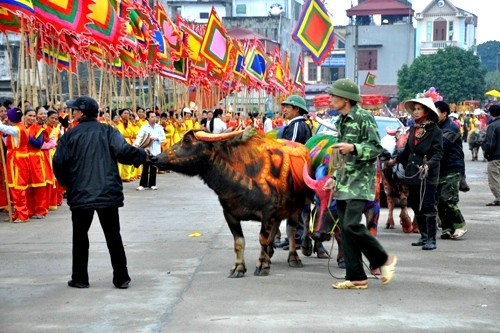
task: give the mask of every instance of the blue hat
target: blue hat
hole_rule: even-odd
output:
[[[275,113],[271,111],[267,111],[265,115],[267,118],[271,118],[274,117]]]

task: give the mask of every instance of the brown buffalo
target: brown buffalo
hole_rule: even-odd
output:
[[[224,216],[234,238],[235,264],[231,269],[229,277],[242,277],[246,271],[244,256],[245,241],[240,221],[261,221],[260,238],[261,250],[254,274],[264,276],[269,274],[273,247],[274,236],[279,229],[280,221],[287,218],[287,235],[291,242],[289,251],[288,262],[291,267],[303,267],[297,252],[294,236],[300,212],[311,193],[304,182],[302,172],[304,164],[311,165],[307,148],[303,145],[285,140],[267,138],[257,134],[254,129],[218,134],[212,134],[200,131],[190,131],[185,134],[181,141],[168,150],[150,160],[161,170],[170,170],[190,176],[199,176],[217,195],[223,209]]]

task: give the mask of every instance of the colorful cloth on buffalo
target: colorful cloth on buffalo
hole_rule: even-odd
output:
[[[321,164],[325,164],[330,166],[333,162],[332,156],[333,152],[332,146],[337,142],[337,137],[331,135],[323,134],[318,134],[311,137],[304,145],[309,149],[312,166],[313,170],[317,169]],[[335,169],[335,166],[329,167],[330,171],[331,170]]]

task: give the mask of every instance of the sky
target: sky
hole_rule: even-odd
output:
[[[498,9],[500,6],[498,0],[449,0],[453,5],[474,14],[478,17],[477,38],[477,45],[492,40],[496,40],[500,41],[500,36],[498,32],[498,25],[493,22],[498,21]],[[348,25],[348,19],[345,11],[351,7],[351,2],[355,5],[359,4],[357,0],[327,0],[326,3],[333,16],[333,25]],[[420,12],[434,0],[412,0],[413,8],[416,13]]]

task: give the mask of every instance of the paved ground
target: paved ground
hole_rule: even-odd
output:
[[[249,271],[243,279],[230,279],[226,277],[233,262],[232,237],[226,225],[216,197],[200,180],[171,173],[159,176],[159,191],[135,192],[136,183],[125,184],[126,205],[121,211],[122,235],[126,247],[132,284],[128,290],[119,290],[112,287],[109,256],[97,218],[90,231],[91,247],[89,268],[91,288],[80,291],[66,286],[71,272],[71,227],[69,210],[65,205],[44,220],[23,224],[0,223],[0,333],[59,332],[101,333],[106,332],[341,332],[500,332],[500,240],[500,208],[484,206],[493,199],[486,184],[486,162],[467,162],[468,180],[472,191],[461,195],[461,207],[468,222],[469,232],[463,241],[438,240],[438,250],[425,252],[409,244],[419,237],[402,233],[399,225],[395,230],[383,230],[387,210],[382,211],[378,237],[389,252],[398,256],[400,261],[394,282],[383,287],[378,280],[370,280],[368,291],[334,290],[329,286],[336,281],[328,274],[328,267],[337,278],[344,274],[334,263],[312,257],[303,259],[304,269],[291,269],[286,264],[287,253],[279,249],[274,257],[270,277],[256,277],[251,274],[258,255],[258,223],[246,221],[243,225],[247,241],[246,261]],[[201,232],[201,237],[188,237],[192,232]]]

